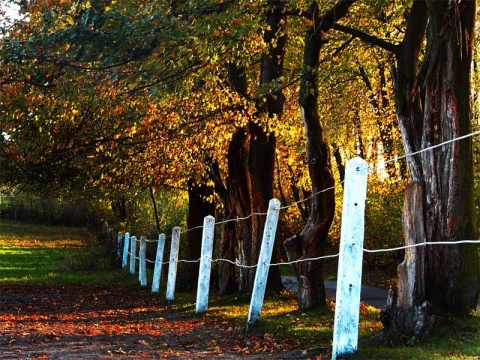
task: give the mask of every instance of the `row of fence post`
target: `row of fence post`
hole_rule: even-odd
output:
[[[367,181],[367,163],[359,157],[347,161],[345,179],[337,286],[332,357],[334,360],[338,356],[356,352],[357,348],[363,249],[364,225],[364,217]],[[269,204],[250,305],[247,322],[247,328],[253,325],[259,320],[262,309],[280,209],[280,200],[272,199]],[[207,311],[210,282],[214,235],[215,219],[211,216],[206,216],[204,221],[196,303],[196,313],[202,313]],[[180,227],[175,227],[172,232],[166,293],[166,301],[173,301],[175,290],[180,239]],[[137,241],[136,237],[126,233],[123,237],[123,247],[122,268],[126,268],[128,261],[128,253],[130,253],[129,270],[130,274],[135,274]],[[166,235],[160,233],[158,241],[152,285],[152,294],[159,291]],[[146,267],[146,239],[143,235],[140,239],[139,260],[139,279],[141,286],[147,286]],[[117,243],[121,244],[121,233]]]

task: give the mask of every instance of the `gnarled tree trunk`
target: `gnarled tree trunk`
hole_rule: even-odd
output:
[[[475,0],[467,1],[452,0],[448,1],[414,1],[406,34],[397,58],[396,88],[397,114],[407,153],[439,144],[471,132],[470,94],[470,68],[472,57],[476,4]],[[422,336],[430,331],[432,311],[465,314],[476,308],[480,286],[480,272],[477,246],[453,245],[426,245],[407,250],[404,262],[399,265],[397,285],[392,291],[383,317],[387,341],[396,335]],[[452,241],[476,238],[476,231],[472,191],[473,187],[472,139],[466,139],[436,148],[408,158],[411,182],[407,189],[403,219],[406,245],[425,242]],[[426,54],[420,72],[416,73],[416,59],[421,49],[428,15],[428,22]]]
[[[311,212],[308,221],[301,233],[286,240],[284,245],[289,261],[318,257],[324,255],[327,235],[334,216],[335,198],[333,189],[325,190],[334,187],[334,181],[331,164],[329,147],[325,140],[323,129],[320,123],[318,108],[318,99],[317,76],[314,70],[318,64],[321,48],[324,41],[324,32],[332,28],[334,23],[345,15],[353,1],[340,1],[322,17],[318,16],[318,3],[314,0],[309,9],[308,15],[313,25],[306,31],[303,67],[305,74],[302,79],[299,102],[302,112],[306,132],[307,146],[307,157],[309,173],[312,184]],[[322,261],[305,261],[296,263],[293,267],[299,284],[298,301],[300,310],[324,305],[326,301]]]
[[[251,258],[251,246],[252,238],[251,217],[248,218],[251,210],[250,185],[250,175],[248,171],[249,135],[245,129],[238,129],[232,138],[227,156],[228,161],[229,175],[227,182],[229,193],[229,200],[231,213],[231,217],[242,219],[235,222],[235,234],[238,245],[238,259],[241,264],[248,264]],[[239,270],[240,274],[239,279],[239,290],[249,291],[251,285],[250,278],[251,278],[249,268],[241,267]]]
[[[285,53],[285,31],[286,21],[284,1],[273,0],[267,2],[266,15],[267,27],[264,34],[264,40],[268,47],[267,51],[262,57],[260,79],[260,84],[269,89],[265,95],[265,103],[262,98],[257,105],[257,116],[267,115],[268,119],[274,118],[280,122],[283,111],[284,99],[283,91],[273,88],[273,82],[281,77],[283,73],[283,64]],[[252,120],[249,124],[250,142],[248,165],[250,182],[251,214],[267,213],[269,201],[273,198],[273,191],[275,156],[276,143],[275,134]],[[240,254],[243,265],[257,265],[266,217],[257,215],[253,215],[251,219],[252,231],[250,244],[240,243]],[[241,268],[241,290],[252,291],[256,272],[256,268]],[[268,289],[281,289],[282,285],[278,267],[271,267],[269,273],[267,285]],[[272,254],[272,262],[275,262],[276,254]]]

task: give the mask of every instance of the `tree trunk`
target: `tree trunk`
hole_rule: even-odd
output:
[[[239,253],[238,258],[240,264],[250,264],[251,245],[252,241],[251,222],[251,217],[249,217],[251,209],[250,188],[250,175],[248,171],[249,135],[245,129],[242,128],[237,130],[233,136],[229,146],[227,157],[229,173],[227,181],[231,218],[239,218],[240,220],[235,221],[235,235],[237,240]],[[243,291],[247,291],[251,290],[252,283],[251,281],[250,268],[240,267],[239,286],[239,290]],[[229,250],[232,245],[224,244],[222,247]],[[233,228],[228,234],[232,234]]]
[[[470,84],[470,73],[472,57],[476,8],[475,1],[452,1],[448,4],[429,1],[428,5],[430,17],[428,38],[427,55],[429,61],[425,83],[425,102],[424,125],[422,141],[424,147],[434,145],[464,135],[471,133]],[[452,241],[477,238],[474,212],[473,181],[473,156],[471,138],[422,153],[422,163],[424,168],[426,191],[426,225],[428,241]],[[427,300],[440,309],[465,314],[475,308],[479,290],[478,248],[462,246],[434,246],[429,249],[426,260],[427,276],[426,282]]]
[[[407,153],[447,141],[471,132],[470,96],[470,68],[472,56],[476,7],[475,1],[450,1],[446,2],[430,1],[425,2],[416,1],[413,6],[404,42],[398,56],[398,72],[396,82],[397,114]],[[426,246],[406,250],[405,261],[399,266],[397,286],[390,295],[384,319],[387,340],[396,335],[423,336],[430,330],[432,312],[452,312],[464,315],[476,308],[480,284],[480,272],[478,258],[478,247],[461,245],[443,246]],[[430,150],[409,158],[409,166],[412,182],[407,189],[404,211],[404,231],[406,244],[416,244],[424,242],[453,241],[467,239],[477,239],[472,191],[473,179],[472,144],[470,138]],[[427,15],[429,19],[426,54],[420,73],[416,74],[416,58],[421,48]],[[419,98],[419,86],[424,89],[423,110]],[[414,78],[421,82],[416,84]]]
[[[275,118],[279,122],[283,111],[284,99],[283,93],[275,88],[279,86],[273,83],[282,76],[285,51],[286,35],[285,37],[286,18],[284,10],[284,1],[273,0],[267,2],[266,19],[267,27],[265,31],[264,40],[268,47],[268,51],[262,57],[260,80],[260,85],[267,85],[269,89],[265,96],[265,103],[262,98],[257,105],[257,116],[267,115],[268,119]],[[249,170],[251,182],[251,210],[252,214],[267,212],[269,200],[273,198],[273,192],[275,157],[276,142],[275,135],[255,122],[250,122],[249,127],[250,135]],[[244,252],[247,265],[257,264],[266,216],[253,215],[252,220],[252,240],[248,250]],[[278,267],[270,267],[267,286],[270,290],[283,288]],[[245,269],[248,290],[252,290],[256,268]],[[272,256],[272,262],[276,262],[276,252]]]
[[[117,214],[118,218],[121,222],[125,222],[127,219],[127,204],[126,200],[124,196],[119,197],[121,198],[115,200],[111,202],[111,207],[113,211]]]
[[[318,89],[316,72],[311,70],[316,68],[319,60],[320,52],[324,40],[324,32],[332,28],[335,22],[346,14],[353,1],[340,1],[323,17],[318,16],[318,3],[313,1],[308,11],[309,18],[313,25],[309,27],[306,33],[303,65],[304,75],[302,79],[299,102],[302,112],[306,132],[308,169],[312,184],[312,191],[314,195],[311,199],[311,209],[310,216],[304,228],[300,234],[285,240],[284,245],[289,261],[318,257],[324,255],[327,235],[334,216],[335,198],[333,190],[325,190],[334,186],[334,180],[331,165],[329,148],[324,138],[324,133],[320,122],[318,110]],[[306,261],[297,263],[292,266],[295,272],[299,284],[298,299],[300,309],[306,309],[325,305],[326,302],[322,261]]]
[[[154,215],[156,223],[156,227],[159,235],[161,231],[159,219],[157,206],[154,194],[154,191],[152,186],[149,186],[149,190],[150,196],[152,203],[154,211]]]
[[[219,252],[220,258],[225,259],[230,261],[222,261],[217,263],[218,285],[218,289],[221,294],[234,292],[239,288],[236,280],[235,265],[231,262],[235,262],[236,225],[234,221],[231,221],[223,224],[221,233],[221,237],[219,247]],[[214,163],[211,167],[210,177],[214,182],[215,190],[224,205],[224,220],[232,220],[234,219],[232,205],[228,188],[223,182],[218,164]]]
[[[344,186],[345,174],[345,166],[342,159],[341,150],[339,146],[338,146],[334,143],[332,143],[333,151],[334,158],[337,166],[337,171],[338,169],[340,183],[342,184],[342,188]]]
[[[205,217],[209,215],[215,216],[215,205],[207,198],[213,194],[213,188],[203,184],[197,184],[194,179],[189,179],[188,186],[189,204],[187,218],[187,228],[191,230],[187,234],[188,237],[184,255],[186,260],[197,260],[201,257],[202,228]],[[199,262],[188,262],[181,264],[181,271],[178,271],[178,283],[180,287],[186,289],[195,288],[198,282]]]
[[[231,293],[235,292],[238,288],[238,284],[236,278],[235,265],[229,262],[222,262],[224,261],[218,263],[218,286],[220,294]],[[221,234],[220,247],[219,251],[221,255],[221,258],[229,260],[233,262],[235,261],[235,248],[236,226],[234,222],[228,222],[223,225]]]
[[[302,201],[300,194],[302,193],[304,199],[308,198],[311,194],[311,192],[307,192],[303,186],[300,190],[299,186],[300,180],[298,175],[295,172],[291,166],[287,164],[290,174],[290,188],[295,202],[301,215],[304,222],[308,222],[309,215],[311,210],[308,202]]]

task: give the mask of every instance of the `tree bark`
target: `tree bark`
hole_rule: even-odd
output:
[[[187,217],[187,228],[191,230],[187,234],[188,237],[184,255],[186,260],[198,260],[201,255],[202,233],[202,228],[205,217],[209,215],[215,216],[215,207],[213,202],[209,201],[208,197],[213,194],[213,188],[202,183],[203,184],[197,184],[194,179],[188,179],[188,185],[189,205]],[[181,264],[182,271],[178,271],[178,284],[183,288],[188,289],[195,288],[198,282],[199,262],[188,262]]]
[[[236,277],[235,265],[229,262],[222,262],[224,261],[218,263],[218,289],[220,294],[232,293],[238,290],[238,283]],[[233,262],[235,261],[235,253],[236,245],[235,247],[236,227],[234,222],[227,222],[222,228],[219,251],[221,255],[221,258],[229,260]]]
[[[236,236],[236,225],[234,221],[230,221],[223,224],[220,238],[219,251],[220,258],[224,259],[229,261],[224,261],[218,262],[217,268],[218,280],[218,289],[220,294],[235,292],[238,288],[236,278],[235,265],[231,262],[235,262]],[[211,167],[210,177],[214,182],[215,190],[224,205],[224,220],[232,220],[234,219],[231,199],[229,190],[222,179],[219,167],[217,163],[214,163]]]
[[[236,131],[231,140],[227,156],[229,175],[227,181],[231,218],[239,218],[240,220],[235,221],[235,234],[238,245],[238,259],[240,264],[249,264],[250,259],[252,238],[251,223],[251,217],[249,217],[251,209],[250,186],[250,174],[248,170],[249,138],[250,136],[244,127]],[[251,289],[250,274],[250,269],[244,267],[240,267],[239,272],[239,290],[243,291],[247,291]],[[223,249],[230,249],[232,245],[225,244]],[[230,235],[233,231],[233,228],[228,228]]]
[[[407,154],[472,132],[471,131],[470,95],[470,67],[472,58],[476,5],[475,1],[455,1],[442,2],[434,1],[415,1],[411,11],[406,34],[397,57],[397,71],[395,88],[398,118]],[[398,281],[389,298],[386,311],[383,315],[386,341],[397,335],[422,337],[430,331],[432,312],[452,312],[464,315],[476,308],[480,285],[480,272],[477,246],[467,247],[463,245],[441,246],[426,245],[407,250],[404,261],[398,268]],[[411,181],[406,193],[403,223],[406,244],[418,244],[424,242],[453,241],[465,239],[477,239],[472,191],[473,185],[472,139],[467,139],[436,148],[408,158]],[[417,74],[417,59],[422,46],[428,16],[427,47],[422,66]],[[420,92],[424,97],[421,103]]]
[[[268,51],[262,56],[260,80],[260,85],[268,86],[268,92],[264,95],[265,103],[262,98],[257,105],[257,117],[265,115],[270,119],[274,118],[277,122],[281,120],[285,98],[281,90],[275,89],[279,86],[274,83],[283,75],[283,64],[285,53],[286,35],[285,37],[286,18],[284,10],[284,1],[271,0],[267,2],[266,19],[267,27],[265,31],[264,40],[268,47]],[[250,137],[250,147],[248,168],[251,182],[251,214],[267,213],[269,200],[273,198],[273,190],[276,142],[275,134],[257,123],[252,121],[249,125]],[[252,220],[252,237],[248,252],[244,250],[246,265],[253,265],[257,263],[261,244],[266,216],[253,215]],[[267,288],[271,290],[283,288],[278,267],[270,267],[267,284]],[[247,285],[246,290],[252,290],[255,276],[256,268],[249,268],[241,272],[246,276],[243,284]],[[275,252],[272,256],[272,262],[276,262]]]
[[[329,148],[324,137],[324,132],[320,122],[318,110],[318,80],[316,72],[311,70],[317,67],[320,55],[320,51],[325,40],[324,33],[333,27],[334,23],[346,15],[354,1],[340,1],[321,18],[318,13],[319,11],[317,1],[312,1],[307,14],[313,25],[308,28],[306,32],[303,65],[304,75],[302,79],[299,101],[302,112],[306,134],[307,144],[307,157],[309,173],[312,184],[312,191],[314,195],[311,199],[311,212],[306,225],[300,234],[285,240],[284,245],[289,261],[318,257],[324,255],[327,235],[334,216],[335,202],[334,190],[323,191],[334,186],[334,179],[331,165]],[[299,283],[298,300],[299,309],[306,309],[325,305],[326,301],[322,261],[304,261],[292,265]]]
[[[425,101],[424,124],[422,140],[423,147],[434,145],[457,137],[471,133],[470,84],[470,73],[472,57],[476,8],[475,1],[452,1],[448,3],[427,1],[430,18],[428,37],[427,56],[429,60],[425,82]],[[426,225],[428,241],[451,241],[477,238],[474,212],[472,139],[468,139],[422,153],[422,163],[424,167],[426,194]],[[479,291],[478,249],[464,246],[433,246],[427,253],[426,265],[427,277],[426,282],[427,300],[440,309],[465,314],[475,308]]]

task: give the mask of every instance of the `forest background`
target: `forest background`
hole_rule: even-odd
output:
[[[399,0],[351,1],[149,1],[33,1],[10,1],[20,6],[22,19],[3,25],[1,42],[0,147],[2,215],[17,220],[96,226],[100,218],[116,230],[155,236],[160,232],[169,233],[174,225],[193,228],[202,224],[204,215],[213,214],[221,220],[250,217],[244,221],[227,223],[218,232],[216,250],[219,256],[246,265],[256,264],[264,219],[253,213],[265,213],[269,198],[278,197],[288,207],[282,214],[275,258],[292,260],[332,253],[338,244],[344,161],[359,155],[370,164],[366,224],[365,248],[397,247],[410,238],[401,222],[405,195],[427,192],[429,187],[405,192],[410,184],[442,171],[451,158],[466,159],[467,181],[461,175],[452,180],[455,186],[468,189],[455,203],[467,199],[469,229],[478,215],[478,147],[475,138],[466,140],[467,150],[439,150],[436,170],[414,160],[394,160],[409,152],[472,132],[478,127],[478,46],[475,34],[476,2]],[[458,127],[429,123],[431,113],[429,80],[440,84],[439,78],[456,78],[467,80],[459,107]],[[294,271],[300,280],[299,307],[308,308],[325,304],[324,271],[322,262],[307,262],[307,266],[295,266]],[[253,269],[219,265],[217,285],[221,292],[251,290],[254,276]],[[400,252],[374,257],[365,266],[392,272],[405,255]],[[183,258],[194,260],[199,258],[202,231],[189,231]],[[197,277],[196,263],[179,272],[184,284],[194,283]],[[280,274],[272,270],[268,286],[280,289]],[[464,55],[451,60],[441,46]],[[448,235],[441,231],[432,236],[438,241]],[[453,37],[460,48],[448,47]],[[478,298],[478,273],[473,296]],[[471,311],[471,304],[466,304],[460,311]],[[447,94],[450,88],[445,84],[439,87]],[[422,121],[405,120],[419,115]],[[464,262],[478,264],[478,257]],[[439,307],[452,310],[448,302]],[[459,273],[453,282],[466,277]]]

